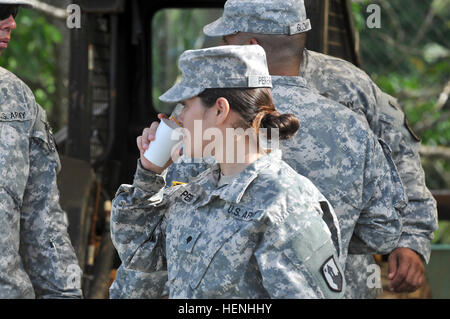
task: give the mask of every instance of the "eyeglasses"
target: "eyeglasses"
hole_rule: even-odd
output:
[[[17,14],[18,14],[19,6],[15,5],[0,5],[0,20],[4,20],[8,19],[12,14],[13,18],[16,18]]]

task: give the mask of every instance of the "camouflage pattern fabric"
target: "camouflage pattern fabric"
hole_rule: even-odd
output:
[[[26,0],[0,0],[0,5],[17,5],[21,7],[28,8],[33,8],[33,4]]]
[[[425,183],[425,176],[419,156],[420,140],[409,127],[407,120],[396,99],[382,92],[365,72],[344,60],[304,49],[299,75],[305,79],[310,87],[322,95],[345,106],[358,114],[367,121],[375,135],[384,140],[390,147],[393,159],[405,188],[408,204],[402,215],[403,223],[403,232],[397,247],[405,247],[416,251],[427,264],[430,257],[430,243],[433,237],[433,232],[438,228],[436,203]],[[287,17],[296,15],[306,19],[306,12],[303,1],[291,0],[269,0],[259,3],[249,0],[229,0],[225,3],[223,17],[204,27],[204,34],[212,36],[221,36],[239,32],[245,32],[267,34],[277,34],[273,32],[284,26]],[[261,10],[264,14],[251,14],[252,19],[251,24],[258,26],[250,30],[241,21],[248,19],[250,10]],[[283,19],[278,19],[281,12],[285,12]],[[297,1],[297,5],[290,4]]]
[[[321,203],[332,209],[324,197],[310,181],[299,175],[281,160],[281,151],[276,151],[258,159],[237,176],[233,183],[217,188],[221,168],[216,165],[201,174],[189,184],[166,188],[164,178],[138,166],[133,185],[121,185],[113,202],[111,225],[113,242],[125,267],[148,273],[162,270],[161,255],[167,259],[169,293],[170,298],[340,298],[345,290],[345,282],[329,229],[323,221]]]
[[[272,87],[271,78],[268,71],[265,51],[260,45],[247,45],[243,46],[221,46],[203,49],[193,50],[188,50],[182,53],[179,59],[179,68],[182,72],[182,80],[158,98],[165,102],[180,102],[196,96],[202,92],[207,88],[241,88],[250,87],[254,88],[261,87]]]
[[[398,174],[390,156],[390,150],[382,141],[378,141],[364,122],[352,112],[338,104],[319,95],[307,88],[304,80],[299,77],[272,77],[273,86],[272,93],[275,105],[281,113],[294,113],[300,120],[300,129],[296,136],[282,143],[283,159],[299,173],[309,178],[330,201],[340,221],[343,251],[341,262],[346,263],[345,274],[350,283],[345,294],[347,298],[375,297],[381,293],[380,289],[368,286],[367,281],[370,274],[368,266],[375,263],[371,253],[387,253],[396,247],[401,228],[399,217],[406,201]],[[188,180],[189,176],[195,174],[206,168],[207,164],[198,164],[197,172],[192,167],[178,164],[169,167],[167,176],[178,181]],[[350,277],[355,275],[359,277],[355,280]],[[293,101],[303,101],[296,105]]]
[[[20,80],[7,70],[0,68],[0,190],[1,233],[0,244],[2,254],[0,265],[0,298],[80,298],[82,294],[80,289],[81,271],[67,232],[67,217],[59,205],[59,194],[56,183],[56,175],[60,168],[59,159],[52,134],[44,111],[35,101],[31,90]]]
[[[309,178],[332,204],[340,222],[343,252],[340,259],[343,265],[349,258],[352,262],[347,261],[345,272],[346,277],[355,274],[359,276],[358,281],[352,280],[353,286],[348,286],[346,297],[350,298],[375,297],[381,293],[380,289],[367,286],[369,265],[375,264],[372,256],[367,254],[389,252],[396,247],[401,231],[400,213],[406,201],[401,183],[389,153],[389,148],[384,144],[380,144],[365,123],[351,111],[337,103],[322,97],[306,87],[305,81],[299,77],[272,77],[274,104],[281,113],[294,113],[300,120],[300,129],[296,136],[282,143],[283,159],[299,173]],[[210,163],[194,163],[182,158],[179,162],[170,166],[166,174],[168,185],[173,181],[187,182],[209,167]],[[351,255],[347,258],[347,249]]]
[[[325,98],[307,88],[303,79],[299,77],[273,77],[274,84],[273,93],[275,105],[283,113],[294,113],[300,120],[300,129],[296,136],[282,145],[285,160],[299,173],[309,178],[335,207],[339,220],[342,236],[342,246],[343,252],[340,256],[340,261],[344,266],[347,256],[347,250],[351,254],[366,254],[358,265],[353,266],[362,274],[358,284],[363,287],[352,296],[363,296],[368,295],[361,290],[369,290],[373,295],[379,292],[367,286],[368,266],[373,262],[372,253],[387,253],[396,247],[401,231],[400,210],[404,207],[406,202],[401,182],[389,153],[389,147],[375,137],[365,122],[361,122],[358,116],[341,105]],[[170,100],[177,103],[184,97],[190,97],[193,91],[199,91],[199,87],[209,87],[202,84],[228,86],[226,82],[215,82],[217,75],[223,72],[230,78],[238,77],[243,68],[235,68],[236,64],[213,60],[207,65],[201,62],[200,55],[215,52],[214,57],[224,57],[223,50],[229,50],[234,53],[238,53],[236,45],[199,50],[192,54],[192,59],[180,59],[180,69],[183,64],[192,66],[183,70],[183,80],[167,92],[175,92],[173,88],[179,88]],[[187,182],[190,175],[196,174],[195,165],[171,165],[167,174],[169,181]],[[196,87],[194,79],[198,76],[202,79]],[[251,46],[241,46],[242,50],[250,50]],[[199,171],[206,167],[200,163]],[[192,83],[186,83],[185,78],[189,78]],[[184,70],[198,70],[199,74],[193,71],[188,72]],[[204,66],[209,72],[202,72]],[[254,68],[254,72],[263,72]],[[265,56],[261,53],[257,58]]]
[[[238,32],[242,32],[266,34],[278,34],[291,35],[308,31],[311,29],[311,25],[310,20],[306,18],[306,12],[303,0],[275,0],[270,1],[266,0],[229,0],[225,3],[223,16],[217,20],[205,26],[203,30],[205,34],[212,37],[217,36],[230,35]]]
[[[118,269],[113,283],[109,289],[109,299],[157,299],[169,293],[164,293],[164,286],[168,280],[167,270],[156,271],[151,273],[143,272],[127,268],[122,264]]]
[[[392,152],[392,157],[397,168],[407,196],[408,204],[402,213],[403,231],[397,247],[409,248],[417,252],[427,264],[431,253],[430,243],[433,238],[433,232],[438,228],[436,202],[427,188],[425,182],[425,176],[419,156],[420,140],[409,127],[407,120],[396,99],[382,92],[370,78],[367,74],[350,63],[343,60],[304,49],[303,60],[300,70],[300,75],[307,81],[308,85],[314,88],[321,94],[331,99],[339,102],[366,119],[374,133],[388,144]]]
[[[370,127],[375,134],[389,145],[392,153],[392,157],[400,175],[408,200],[408,206],[402,211],[403,231],[397,247],[404,247],[412,249],[420,255],[424,262],[428,263],[430,256],[430,243],[433,237],[433,232],[438,228],[436,203],[425,183],[425,176],[422,168],[419,154],[420,140],[409,127],[407,120],[396,99],[382,92],[374,83],[367,74],[350,63],[337,58],[310,51],[304,50],[302,63],[299,75],[305,79],[310,87],[322,95],[342,104],[356,113],[369,123]],[[240,0],[228,0],[225,5],[222,17],[208,25],[204,27],[204,34],[212,36],[221,36],[241,32],[268,34],[276,34],[276,30],[285,25],[285,19],[275,19],[280,12],[291,11],[285,15],[297,15],[306,18],[306,11],[302,1],[290,0],[268,0],[259,4],[264,15],[253,14],[251,24],[257,26],[250,30],[241,20],[246,21],[250,8],[256,11],[252,1]],[[353,279],[354,283],[348,278],[349,292],[352,286],[357,286],[358,278]],[[302,3],[297,6],[284,5],[293,1]],[[356,295],[362,297],[366,295],[360,291]],[[361,256],[354,256],[359,259],[365,258]]]

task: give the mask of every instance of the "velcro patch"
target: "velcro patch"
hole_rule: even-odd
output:
[[[198,196],[192,193],[185,189],[186,190],[183,190],[179,196],[182,200],[184,202],[188,204],[192,204]]]
[[[272,80],[270,75],[268,76],[263,76],[252,75],[248,76],[248,87],[272,87]]]
[[[322,276],[324,277],[325,281],[330,289],[333,291],[337,292],[341,292],[342,291],[343,283],[343,277],[339,269],[333,256],[332,256],[322,265],[321,270]]]
[[[225,213],[235,218],[247,221],[254,219],[259,211],[260,210],[256,210],[231,203],[227,203],[224,207],[224,209]]]
[[[22,121],[29,120],[29,117],[27,113],[26,112],[22,112],[12,111],[10,112],[0,112],[0,121]]]
[[[299,23],[294,24],[290,26],[289,27],[289,34],[292,35],[299,33],[305,32],[311,29],[311,24],[309,19]]]

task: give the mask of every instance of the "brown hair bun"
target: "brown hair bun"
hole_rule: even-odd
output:
[[[268,113],[267,110],[263,116],[262,115],[260,127],[270,129],[274,128],[275,129],[279,129],[279,138],[283,140],[288,139],[295,135],[299,128],[300,124],[298,119],[295,115],[291,114],[282,114],[275,110],[270,111]],[[270,133],[268,130],[268,138],[271,138]]]

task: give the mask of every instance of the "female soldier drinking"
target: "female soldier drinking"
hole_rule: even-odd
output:
[[[165,188],[165,170],[171,162],[160,168],[145,159],[142,137],[138,137],[137,142],[141,154],[133,184],[120,186],[113,203],[111,222],[112,239],[122,261],[122,266],[135,271],[149,273],[167,269],[169,298],[340,298],[344,292],[345,284],[338,258],[340,252],[339,227],[336,222],[331,228],[338,232],[333,242],[330,231],[322,217],[324,213],[334,215],[332,208],[324,197],[310,181],[297,173],[281,159],[281,150],[265,150],[259,142],[261,133],[260,128],[275,129],[282,140],[295,134],[299,126],[298,119],[290,114],[280,114],[273,105],[270,92],[271,83],[264,51],[259,45],[245,46],[225,46],[183,52],[179,63],[183,79],[159,98],[165,102],[183,102],[184,108],[180,117],[184,130],[184,151],[187,156],[204,155],[208,147],[205,133],[209,130],[220,132],[222,137],[215,136],[213,155],[218,163],[187,184]],[[253,137],[240,133],[253,128],[256,138],[256,147],[252,147]],[[158,125],[155,121],[145,134],[154,134]],[[240,144],[241,158],[234,151]],[[231,135],[226,133],[231,129],[239,133]],[[269,140],[273,134],[265,134]]]

